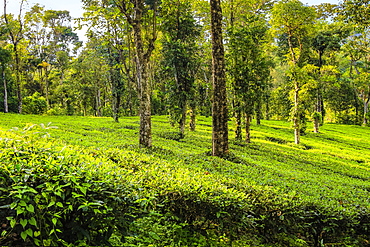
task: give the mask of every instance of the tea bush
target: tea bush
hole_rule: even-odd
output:
[[[171,139],[163,133],[175,133],[166,122],[165,117],[156,117],[153,122],[154,148],[142,149],[136,144],[138,119],[134,117],[126,118],[118,124],[109,119],[73,117],[1,115],[0,126],[18,126],[10,131],[2,131],[0,143],[0,205],[1,245],[130,246],[362,246],[369,245],[370,227],[370,189],[368,141],[364,137],[370,133],[368,129],[354,126],[324,125],[320,134],[307,133],[301,148],[290,143],[291,133],[288,123],[277,121],[266,121],[260,126],[252,125],[253,143],[247,145],[231,142],[231,155],[222,159],[206,155],[210,149],[210,119],[199,118],[197,131],[186,133],[181,141]],[[39,122],[53,121],[53,125],[44,125]]]

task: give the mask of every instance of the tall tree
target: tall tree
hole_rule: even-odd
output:
[[[276,34],[281,37],[285,37],[288,44],[288,52],[287,56],[289,59],[288,63],[289,65],[289,71],[287,75],[293,83],[294,88],[293,91],[293,103],[292,116],[294,128],[295,143],[300,144],[300,126],[303,112],[300,103],[299,92],[303,83],[300,79],[301,68],[304,66],[305,58],[305,50],[308,44],[305,42],[310,26],[312,25],[315,18],[315,12],[313,8],[304,5],[298,0],[283,0],[274,5],[272,12],[271,24],[275,33]]]
[[[131,32],[132,31],[123,14],[114,2],[105,0],[95,1],[83,0],[85,11],[84,16],[84,21],[88,23],[89,28],[88,35],[90,40],[89,42],[89,46],[96,45],[95,49],[101,52],[101,54],[109,65],[109,79],[111,86],[111,105],[113,118],[117,123],[119,120],[119,116],[122,108],[121,106],[124,100],[123,94],[128,88],[127,84],[135,79],[133,77],[132,61],[133,63],[131,48],[132,43]],[[132,98],[130,94],[128,98]]]
[[[212,50],[212,67],[213,89],[212,110],[213,130],[212,141],[213,145],[212,152],[212,156],[223,156],[227,154],[229,150],[228,139],[228,117],[227,100],[226,85],[225,62],[222,29],[222,15],[221,0],[210,0],[211,22]]]
[[[228,69],[233,90],[235,97],[236,107],[235,107],[237,123],[236,139],[241,139],[240,121],[238,118],[241,112],[244,113],[245,117],[246,142],[250,143],[250,125],[253,113],[260,111],[261,104],[264,88],[266,88],[270,75],[269,61],[264,53],[264,48],[263,46],[266,42],[267,25],[257,17],[249,17],[251,18],[246,18],[245,23],[242,27],[233,27],[229,32],[229,42],[228,46],[229,50],[228,59]]]
[[[354,31],[348,39],[348,41],[344,46],[348,55],[350,56],[351,62],[351,76],[355,81],[358,86],[358,94],[363,104],[363,109],[364,113],[363,118],[363,125],[368,125],[370,116],[369,115],[370,91],[369,79],[370,73],[369,53],[370,47],[369,43],[370,5],[370,0],[346,0],[341,5],[341,9],[340,16],[347,22],[354,25]],[[356,69],[354,74],[352,69]]]
[[[20,47],[20,43],[24,37],[24,25],[22,13],[23,11],[23,5],[26,0],[20,0],[19,10],[19,14],[15,20],[12,15],[7,15],[7,0],[4,0],[4,13],[3,18],[4,18],[10,39],[13,46],[13,53],[15,64],[16,86],[16,93],[18,100],[18,112],[21,113],[22,111],[22,103],[21,80],[21,62]]]
[[[368,125],[369,119],[369,114],[370,92],[370,85],[369,81],[370,75],[370,61],[369,63],[370,41],[369,35],[368,33],[369,29],[365,28],[361,28],[360,30],[355,30],[350,37],[348,37],[342,49],[349,59],[350,64],[349,69],[349,76],[355,87],[360,101],[363,103],[363,125]]]
[[[4,91],[4,113],[8,113],[9,109],[8,108],[8,85],[6,77],[6,67],[8,63],[9,63],[11,59],[11,52],[1,47],[0,48],[0,63],[1,75],[3,83]]]
[[[121,0],[123,1],[114,0],[115,4],[119,7],[120,11],[125,15],[127,21],[132,27],[134,35],[134,42],[136,50],[136,56],[135,60],[136,66],[136,79],[138,90],[138,94],[140,102],[140,123],[139,144],[145,147],[151,147],[152,145],[151,107],[151,91],[148,73],[148,65],[153,51],[155,47],[154,44],[157,38],[157,32],[156,28],[157,24],[157,0],[155,0],[148,2],[144,0]],[[143,35],[143,27],[148,24],[151,31],[149,34]],[[151,17],[148,22],[148,16]]]
[[[164,33],[162,41],[163,47],[163,71],[166,77],[167,100],[169,104],[169,109],[172,120],[178,123],[181,136],[184,136],[185,128],[186,116],[188,101],[194,98],[194,86],[197,64],[197,54],[198,50],[196,42],[199,36],[199,29],[191,12],[190,6],[188,2],[184,2],[180,0],[174,1],[171,0],[166,6],[167,10],[166,17],[162,25]],[[195,107],[193,107],[192,111],[195,111]]]

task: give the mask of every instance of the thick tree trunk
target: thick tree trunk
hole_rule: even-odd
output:
[[[135,2],[134,19],[131,19],[131,23],[133,27],[135,47],[136,49],[136,78],[138,89],[138,94],[140,102],[140,107],[139,111],[140,119],[139,144],[145,147],[151,147],[152,145],[151,115],[151,100],[150,85],[148,79],[147,68],[151,54],[154,48],[154,43],[155,37],[150,41],[146,54],[144,51],[144,46],[142,34],[142,26],[144,6],[144,2],[141,0]]]
[[[212,56],[213,88],[212,116],[213,118],[213,150],[212,152],[213,156],[225,156],[228,152],[228,112],[227,108],[226,85],[225,72],[224,51],[222,33],[222,12],[220,0],[210,0],[211,18],[212,49]]]
[[[140,107],[139,111],[140,117],[140,132],[139,143],[145,147],[151,147],[152,145],[151,119],[151,106],[150,89],[149,84],[147,79],[146,68],[146,64],[138,62],[137,78],[138,82],[139,89]]]
[[[2,71],[3,84],[4,88],[4,113],[8,113],[8,99],[7,84],[5,72],[5,68],[3,68]]]
[[[251,123],[251,118],[252,118],[251,114],[246,114],[245,124],[246,136],[246,143],[250,143],[251,141],[250,127]]]

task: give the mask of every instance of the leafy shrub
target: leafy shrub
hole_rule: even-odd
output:
[[[180,132],[163,132],[159,134],[160,137],[171,140],[179,141],[183,139],[184,139],[184,135]]]
[[[46,112],[47,108],[47,104],[46,99],[37,92],[32,95],[33,96],[28,96],[23,98],[23,105],[22,107],[23,113],[28,114],[43,114]]]

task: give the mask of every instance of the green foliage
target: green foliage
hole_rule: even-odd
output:
[[[256,101],[263,96],[264,90],[267,90],[267,84],[270,78],[270,70],[271,64],[267,56],[263,51],[263,47],[266,43],[265,36],[267,31],[267,27],[265,23],[257,17],[245,18],[246,25],[242,27],[229,28],[229,40],[228,69],[233,90],[235,93],[235,98],[241,104],[241,108],[245,112],[249,114],[253,113]]]
[[[46,112],[47,108],[47,104],[46,99],[37,92],[32,95],[33,96],[28,96],[23,98],[23,113],[28,114],[43,114]]]
[[[162,40],[163,46],[162,53],[163,51],[162,66],[163,79],[165,82],[166,93],[165,95],[171,120],[174,123],[179,123],[180,127],[186,123],[184,119],[186,112],[186,108],[189,100],[194,100],[195,94],[195,81],[197,69],[199,65],[198,57],[199,49],[197,41],[200,35],[200,27],[198,26],[194,17],[190,10],[191,9],[190,2],[179,2],[178,3],[170,2],[163,4],[163,11],[166,12],[162,27],[164,36]]]
[[[322,114],[319,112],[315,112],[313,113],[312,113],[311,117],[313,121],[316,120],[321,124],[322,122]]]

